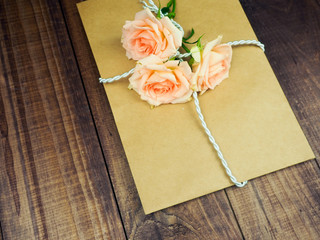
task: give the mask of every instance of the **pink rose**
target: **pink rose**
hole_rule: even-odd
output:
[[[201,94],[205,92],[208,89],[213,89],[225,79],[229,76],[229,72],[232,55],[232,47],[227,44],[220,44],[222,38],[220,35],[218,38],[206,44],[206,45],[203,51],[200,63],[193,64],[193,70],[195,73],[192,79],[193,87],[196,91],[201,91]]]
[[[123,46],[126,50],[126,54],[129,59],[139,60],[144,58],[152,54],[158,56],[163,60],[167,60],[171,56],[176,53],[177,49],[182,45],[182,32],[177,28],[173,24],[168,17],[164,17],[159,20],[153,15],[149,9],[146,9],[136,13],[134,21],[127,21],[123,27],[123,32],[121,41],[123,44]]]
[[[164,63],[162,61],[158,56],[150,55],[150,56],[139,61],[136,66],[134,73],[129,79],[130,84],[128,88],[133,88],[141,97],[141,99],[146,101],[150,104],[156,106],[168,103],[183,103],[189,101],[192,93],[190,81],[192,74],[191,69],[187,62],[180,62],[177,60],[168,61]]]

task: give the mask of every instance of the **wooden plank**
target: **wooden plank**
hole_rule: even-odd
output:
[[[125,239],[125,235],[108,175],[90,111],[64,21],[58,1],[10,1],[0,0],[0,42],[1,46],[0,57],[0,183],[0,218],[4,239]]]
[[[320,93],[319,89],[320,65],[319,53],[320,49],[320,6],[314,1],[293,1],[289,0],[280,2],[267,0],[259,1],[242,1],[245,10],[259,39],[266,44],[266,54],[302,128],[318,159],[320,155],[320,107]],[[262,177],[249,182],[248,186],[242,189],[230,188],[227,192],[245,238],[252,239],[320,239],[320,176],[319,165],[313,160]]]
[[[62,0],[62,7],[79,65],[88,98],[100,138],[114,188],[127,234],[129,239],[243,239],[224,191],[220,191],[179,205],[168,209],[151,214],[146,216],[143,211],[125,155],[103,87],[98,81],[99,75],[84,31],[82,27],[81,21],[75,5],[76,0]]]
[[[250,181],[246,187],[242,189],[233,188],[227,189],[227,193],[231,202],[243,233],[246,239],[320,239],[320,210],[319,206],[320,202],[320,171],[315,161],[309,161],[304,163]]]
[[[3,237],[2,231],[1,222],[0,223],[0,240],[4,240]]]

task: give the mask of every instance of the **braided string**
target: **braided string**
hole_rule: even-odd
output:
[[[111,83],[115,81],[119,80],[126,77],[130,75],[134,72],[135,68],[133,68],[127,72],[124,73],[120,75],[114,76],[116,77],[106,78],[101,78],[100,76],[99,81],[101,83]]]
[[[160,11],[160,13],[159,11],[159,9],[155,3],[151,0],[148,0],[149,4],[148,5],[145,1],[141,0],[139,1],[143,4],[143,8],[149,8],[149,10],[157,14],[159,12],[160,14],[161,19],[162,18],[166,16]],[[173,24],[182,32],[182,36],[184,36],[184,31],[180,24],[179,24],[175,21],[172,19],[170,19]]]
[[[171,57],[171,58],[176,57],[180,59],[185,58],[191,56],[192,53],[191,52],[187,53],[185,53],[181,54],[178,50],[176,53],[176,54]]]
[[[256,40],[240,40],[238,41],[228,42],[227,44],[231,46],[247,45],[255,45],[259,47],[264,51],[262,52],[265,52],[265,48],[264,44],[263,44],[260,42]]]
[[[248,181],[241,182],[237,181],[236,177],[233,175],[231,170],[228,165],[226,160],[225,160],[223,155],[219,147],[211,133],[211,131],[209,130],[202,114],[199,102],[197,92],[193,92],[194,103],[195,103],[197,113],[203,127],[209,139],[217,153],[218,156],[227,174],[232,182],[238,187],[244,187],[247,183]],[[242,40],[238,41],[228,42],[227,44],[231,46],[250,45],[255,45],[259,47],[264,51],[265,51],[264,44],[258,41],[254,40]]]
[[[234,46],[247,45],[255,45],[259,47],[264,51],[265,51],[265,49],[264,44],[256,40],[240,40],[238,41],[228,42],[227,44],[234,47]],[[99,78],[99,82],[102,83],[111,83],[115,81],[119,80],[128,76],[132,74],[133,73],[135,68],[133,68],[130,70],[120,75],[115,76],[110,78]],[[188,57],[192,54],[190,53],[185,53],[181,54],[178,50],[175,55],[171,56],[174,57],[176,57],[180,59]]]
[[[242,182],[238,182],[236,178],[232,173],[229,167],[228,166],[227,161],[225,160],[223,155],[219,147],[211,133],[207,126],[200,108],[199,101],[197,96],[197,92],[193,92],[194,104],[195,102],[196,110],[197,112],[202,125],[209,139],[217,153],[226,172],[232,182],[238,187],[242,187],[246,185],[247,183],[247,181]]]

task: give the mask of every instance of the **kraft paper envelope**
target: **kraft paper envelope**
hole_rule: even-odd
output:
[[[193,101],[185,104],[165,105],[151,109],[147,102],[142,101],[136,92],[128,90],[128,79],[123,79],[111,84],[105,84],[105,88],[123,145],[145,213],[149,213],[204,195],[228,187],[232,185],[213,148],[210,144],[198,118]],[[205,119],[238,181],[248,180],[313,158],[315,157],[298,123],[262,50],[254,46],[233,47],[233,56],[230,77],[222,82],[215,90],[208,91],[199,98]],[[107,78],[126,72],[136,65],[134,60],[128,60],[120,42],[124,20],[133,20],[136,12],[142,10],[142,5],[137,1],[90,0],[77,5],[101,76]],[[257,39],[238,0],[196,0],[178,1],[177,3],[177,12],[175,20],[187,31],[194,27],[197,37],[205,33],[202,42],[214,40],[221,33],[225,42],[246,39]],[[266,49],[273,47],[268,45]]]

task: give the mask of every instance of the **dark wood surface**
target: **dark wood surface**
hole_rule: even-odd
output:
[[[3,236],[1,226],[0,224],[0,240],[3,240]]]
[[[317,158],[253,180],[244,188],[233,187],[145,216],[143,211],[124,152],[104,89],[97,81],[99,75],[75,5],[77,0],[46,1],[0,0],[0,138],[0,240],[23,239],[221,239],[320,239],[320,34],[320,2],[316,0],[241,0],[243,7],[259,39],[266,44],[266,55]]]

